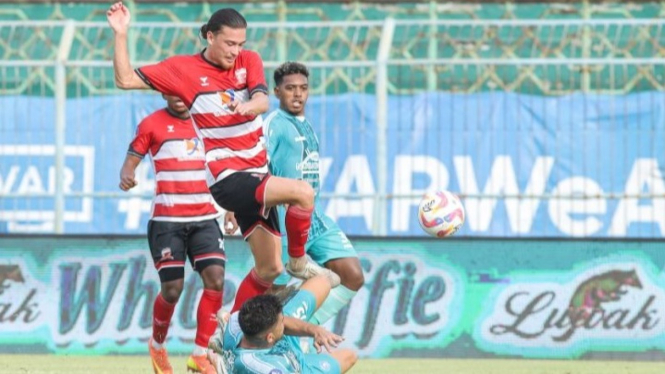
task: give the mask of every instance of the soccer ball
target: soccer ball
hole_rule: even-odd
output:
[[[432,236],[441,238],[453,235],[463,224],[465,220],[465,213],[464,208],[459,198],[449,191],[437,191],[435,192],[429,192],[424,195],[419,205],[418,214],[418,218],[420,225],[425,232]]]

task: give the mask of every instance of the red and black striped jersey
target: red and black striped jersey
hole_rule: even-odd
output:
[[[225,70],[205,59],[203,52],[195,55],[173,57],[156,64],[143,67],[136,70],[143,80],[156,90],[168,95],[178,96],[189,108],[196,130],[203,142],[205,150],[209,185],[216,183],[234,172],[241,171],[256,173],[268,173],[266,151],[262,141],[263,129],[261,116],[234,114],[227,105],[235,100],[246,103],[255,92],[267,93],[267,89],[261,57],[254,51],[243,50],[238,56],[232,69]]]
[[[208,188],[206,181],[205,159],[202,142],[197,135],[190,119],[182,119],[170,114],[166,108],[155,112],[144,119],[138,126],[135,137],[131,143],[128,152],[136,156],[143,158],[146,154],[150,154],[155,175],[156,187],[155,196],[153,202],[151,219],[158,221],[185,222],[200,221],[215,218],[220,215]]]

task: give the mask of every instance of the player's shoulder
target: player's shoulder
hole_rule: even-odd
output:
[[[177,55],[166,58],[156,65],[167,67],[173,70],[179,70],[184,67],[187,67],[187,69],[190,69],[198,63],[201,58],[197,54],[193,55]]]
[[[268,114],[263,120],[265,124],[269,124],[273,122],[274,121],[280,121],[284,119],[283,113],[280,109],[276,109]]]
[[[166,109],[167,108],[161,108],[152,112],[152,113],[145,117],[144,121],[146,120],[150,122],[160,121],[166,118],[170,117],[170,115]]]
[[[245,50],[243,49],[238,56],[236,65],[236,69],[246,68],[247,69],[252,69],[252,67],[257,67],[263,64],[261,56],[258,52],[250,50]]]
[[[239,58],[243,61],[250,61],[254,59],[258,59],[260,60],[262,59],[259,53],[255,51],[246,49],[242,49],[239,55]]]
[[[201,52],[189,55],[177,55],[166,58],[161,63],[173,71],[176,71],[183,75],[194,75],[198,74],[203,70],[207,68],[209,64],[203,57]]]
[[[290,123],[288,116],[286,116],[282,110],[277,109],[267,115],[264,119],[264,132],[269,136],[271,131],[273,134],[288,131],[288,127],[283,125]]]
[[[185,55],[175,55],[167,58],[163,61],[168,61],[172,63],[182,63],[184,62],[189,63],[189,62],[201,60],[201,52],[193,54]]]
[[[238,312],[234,312],[230,317],[228,322],[226,326],[225,335],[235,340],[239,341],[243,334],[240,325],[239,320],[239,316]]]
[[[268,353],[257,350],[239,350],[236,354],[233,365],[233,373],[246,374],[244,373],[261,374],[284,373],[289,372],[277,361],[276,361],[274,356]]]
[[[147,116],[139,123],[139,127],[145,130],[151,130],[155,126],[161,124],[169,115],[165,108],[163,108],[153,112]]]

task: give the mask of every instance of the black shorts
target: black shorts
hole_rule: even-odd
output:
[[[270,178],[269,174],[252,173],[242,172],[237,172],[232,174],[210,187],[210,191],[213,197],[220,206],[225,210],[233,212],[240,228],[244,238],[247,239],[256,228],[260,227],[277,236],[281,236],[276,209],[274,207],[266,208],[264,204],[265,198],[265,188]]]
[[[194,222],[171,222],[150,220],[148,224],[148,242],[155,266],[158,271],[161,283],[184,278],[184,268],[186,256],[188,258],[192,266],[196,271],[200,272],[208,266],[213,265],[225,266],[226,258],[225,254],[223,236],[219,226],[215,219]]]

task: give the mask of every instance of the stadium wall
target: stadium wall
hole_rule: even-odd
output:
[[[457,239],[443,240],[354,238],[366,276],[366,284],[353,301],[328,327],[346,337],[346,344],[358,350],[362,357],[438,357],[587,358],[637,360],[663,360],[665,344],[665,243],[659,241],[482,239],[471,240]],[[0,246],[0,353],[45,353],[93,355],[143,353],[151,330],[151,309],[159,284],[143,237],[33,237],[1,236]],[[170,352],[186,354],[191,348],[195,330],[195,307],[202,287],[197,276],[188,269],[185,288],[175,313],[168,343]],[[253,260],[242,241],[233,237],[225,241],[228,258],[224,304],[229,309],[237,286]],[[587,312],[573,325],[567,311],[572,308]]]

